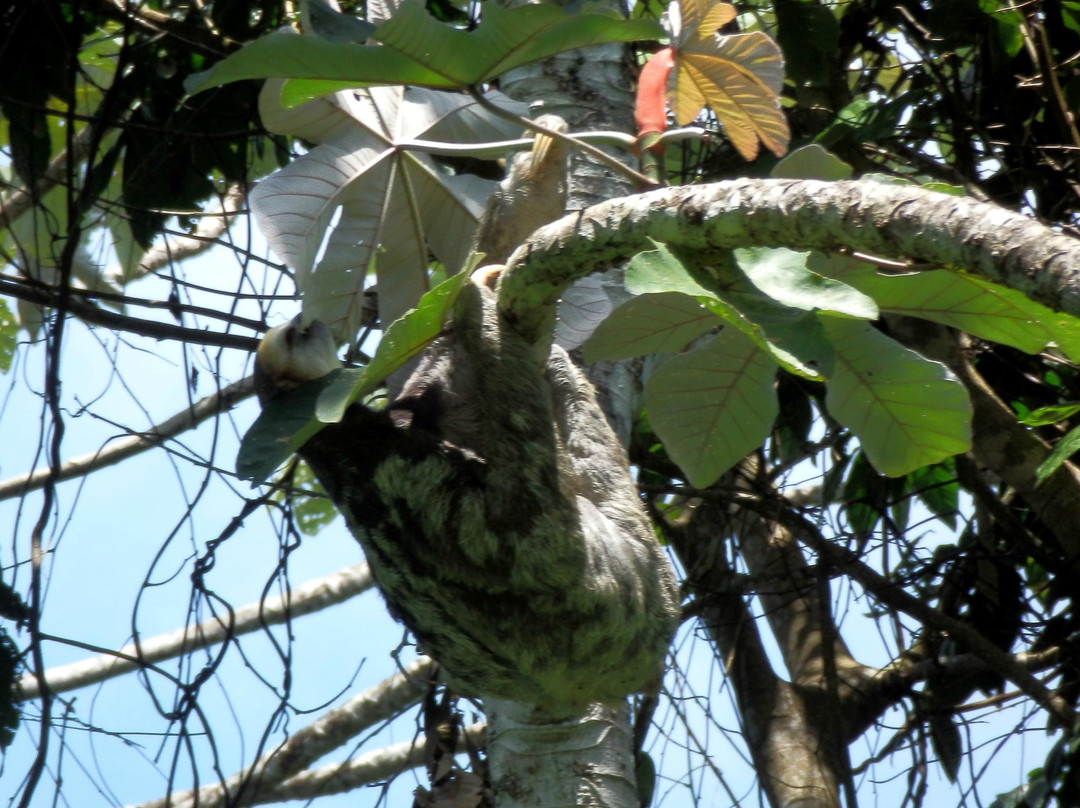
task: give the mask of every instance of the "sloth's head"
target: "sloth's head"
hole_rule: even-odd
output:
[[[255,367],[255,389],[261,403],[265,403],[307,381],[319,378],[340,367],[335,342],[329,330],[323,323],[316,321],[303,328],[299,316],[288,323],[269,330],[262,339],[256,352]]]

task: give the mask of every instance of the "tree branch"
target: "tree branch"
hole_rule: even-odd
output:
[[[738,590],[732,591],[730,584],[733,573],[724,556],[724,537],[732,532],[749,542],[747,535],[768,529],[766,520],[746,508],[733,512],[717,501],[704,500],[694,511],[693,518],[685,528],[669,527],[665,532],[687,573],[686,585],[702,605],[701,619],[717,648],[737,699],[743,730],[754,765],[770,805],[791,807],[810,804],[838,808],[840,783],[846,778],[843,761],[837,760],[836,749],[826,742],[828,727],[821,715],[824,698],[818,699],[816,715],[806,697],[822,691],[797,687],[777,676],[770,663],[755,622]]]
[[[237,349],[254,352],[258,344],[258,339],[229,333],[209,331],[131,317],[104,310],[83,300],[72,297],[66,301],[65,311],[85,322],[106,327],[113,330],[133,333],[157,339],[170,339],[194,344]],[[50,308],[56,308],[58,295],[47,286],[31,286],[0,276],[0,293]]]
[[[668,189],[600,203],[542,228],[510,257],[509,268],[499,279],[500,307],[522,335],[539,342],[554,321],[553,308],[564,288],[576,279],[619,263],[652,246],[649,239],[700,251],[756,246],[783,247],[798,250],[856,250],[888,258],[910,258],[964,269],[1012,288],[1053,309],[1080,317],[1080,241],[1056,232],[1034,220],[990,204],[916,188],[864,180],[836,182],[746,179]]]
[[[1065,726],[1072,726],[1076,719],[1074,711],[1064,699],[1050,690],[1041,682],[1029,673],[1017,658],[996,646],[968,623],[939,611],[921,599],[909,593],[860,560],[852,553],[826,540],[812,523],[797,515],[778,509],[777,518],[788,523],[800,539],[825,560],[844,572],[884,605],[910,615],[925,625],[946,633],[985,662],[989,667],[1009,680]]]
[[[340,764],[331,764],[295,775],[269,791],[258,795],[252,805],[276,803],[291,800],[311,800],[318,797],[341,793],[390,779],[409,769],[425,764],[425,747],[418,739],[391,745]],[[485,744],[485,724],[476,723],[464,728],[457,751],[465,751],[470,745],[474,748]]]
[[[297,732],[253,764],[232,775],[223,782],[184,792],[172,794],[162,799],[142,804],[140,808],[218,808],[227,805],[231,808],[302,798],[275,793],[293,779],[314,790],[308,797],[343,791],[387,777],[424,762],[423,744],[412,741],[369,754],[348,763],[334,764],[314,772],[303,771],[312,763],[376,724],[394,717],[420,699],[434,677],[436,664],[424,657],[372,687],[367,689]],[[352,768],[354,777],[362,771],[363,781],[339,780]],[[371,771],[376,760],[380,765],[378,775]],[[331,779],[334,783],[330,791],[324,790]],[[321,788],[313,788],[316,780]]]
[[[55,477],[58,482],[88,474],[160,445],[167,439],[171,438],[234,406],[254,392],[254,378],[249,376],[222,389],[145,431],[114,440],[107,447],[95,452],[68,460],[60,468]],[[51,469],[43,468],[0,482],[0,501],[22,496],[45,485],[50,478]]]
[[[302,616],[344,601],[372,588],[373,582],[365,561],[324,577],[310,581],[292,590],[288,598],[276,597],[243,606],[234,612],[234,621],[231,626],[214,619],[124,646],[119,652],[102,654],[92,658],[50,669],[44,674],[50,690],[53,694],[72,690],[119,676],[143,667],[252,632],[265,626],[281,624],[287,619]],[[18,699],[24,701],[37,698],[40,692],[37,677],[27,674],[18,683]]]

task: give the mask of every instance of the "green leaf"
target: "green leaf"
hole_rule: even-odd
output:
[[[940,463],[923,467],[910,473],[906,479],[905,491],[918,497],[935,516],[952,529],[956,530],[956,518],[959,511],[959,485],[956,475],[955,463],[951,458]]]
[[[0,372],[6,373],[10,370],[14,357],[17,343],[16,339],[18,327],[14,316],[4,300],[0,300]]]
[[[1069,359],[1080,360],[1080,320],[1054,311],[1027,298],[1021,293],[962,272],[943,269],[902,275],[886,275],[862,272],[845,276],[847,282],[874,298],[883,310],[923,318],[959,329],[978,337],[1014,347],[1031,354],[1037,353],[1050,344],[1056,344]]]
[[[341,86],[356,87],[372,84],[411,84],[448,89],[460,86],[390,48],[345,42],[333,42],[314,37],[278,32],[251,42],[237,52],[217,63],[209,70],[189,76],[184,82],[185,89],[190,96],[211,88],[242,80],[274,78],[290,79],[329,80],[344,82]]]
[[[301,533],[308,536],[315,536],[325,527],[335,520],[338,515],[337,510],[307,463],[298,463],[291,481],[293,487],[310,490],[320,495],[294,497],[293,502],[293,512],[297,526]]]
[[[457,80],[459,87],[471,86],[497,77],[513,68],[560,53],[596,44],[659,39],[665,35],[657,22],[643,19],[627,20],[615,14],[591,11],[568,14],[559,7],[547,4],[518,6],[511,8],[494,4],[484,4],[480,24],[472,31],[451,28],[437,21],[427,13],[421,0],[406,0],[392,18],[379,28],[374,38],[432,70]]]
[[[1069,418],[1080,411],[1080,403],[1069,403],[1042,407],[1030,412],[1018,420],[1021,424],[1032,427],[1053,425]]]
[[[897,489],[896,481],[883,478],[870,463],[865,451],[859,451],[853,457],[848,475],[843,484],[842,497],[844,504],[844,511],[850,530],[857,534],[866,535],[872,531],[884,514]]]
[[[682,261],[664,244],[654,242],[657,249],[640,253],[632,258],[628,265],[625,278],[626,289],[633,295],[656,293],[677,292],[697,298],[717,299],[717,294],[700,283]]]
[[[675,353],[685,350],[693,340],[719,325],[721,321],[695,298],[681,293],[668,292],[644,294],[631,299],[616,309],[600,324],[584,346],[586,363],[591,363],[602,360],[616,360],[650,354]]]
[[[707,288],[699,281],[696,271],[692,270],[664,245],[657,243],[657,249],[639,254],[629,264],[626,279],[627,289],[634,294],[676,292],[688,295],[724,321],[745,334],[785,369],[810,379],[822,380],[821,369],[830,363],[831,349],[820,331],[820,325],[810,311],[783,305],[760,291],[737,264],[726,265],[721,263],[713,268],[726,288],[720,293]],[[770,282],[763,271],[763,285]]]
[[[818,144],[809,144],[793,151],[778,162],[770,172],[770,177],[779,178],[837,180],[851,179],[853,172],[853,167]]]
[[[879,312],[874,299],[843,282],[832,279],[809,270],[806,265],[808,253],[795,252],[785,249],[752,248],[734,250],[735,258],[751,284],[765,295],[786,306],[807,311],[821,311],[858,319],[877,319]]]
[[[835,351],[835,364],[827,384],[826,406],[830,414],[856,434],[874,467],[888,476],[902,476],[922,466],[938,462],[970,448],[971,422],[971,404],[963,387],[945,367],[905,348],[864,322],[822,317],[822,323]]]
[[[776,365],[767,354],[739,332],[729,328],[707,343],[687,353],[669,359],[650,376],[645,386],[645,406],[652,426],[672,458],[686,474],[692,485],[703,487],[712,483],[749,452],[760,446],[768,436],[779,410],[774,385]]]
[[[321,430],[323,425],[313,417],[319,396],[343,371],[339,370],[304,384],[268,403],[242,439],[236,463],[238,477],[250,480],[255,486],[265,480],[290,456]]]
[[[353,376],[342,376],[340,382],[326,386],[319,397],[315,416],[323,423],[339,423],[350,404],[379,387],[388,376],[424,350],[441,332],[453,306],[474,268],[478,257],[474,255],[464,270],[452,276],[424,294],[416,306],[389,326],[380,342],[371,361],[362,371]]]
[[[727,291],[720,300],[705,302],[709,308],[752,339],[763,350],[770,354],[775,361],[788,371],[813,381],[823,381],[830,371],[833,363],[832,347],[815,313],[786,306],[755,290],[743,292]]]
[[[340,422],[349,404],[378,387],[386,377],[424,349],[440,332],[450,309],[473,268],[475,256],[464,271],[453,276],[426,293],[416,307],[390,326],[380,343],[372,360],[365,368],[336,370],[318,379],[306,383],[268,403],[242,440],[237,460],[237,474],[242,479],[250,479],[256,485],[269,477],[275,469],[329,423]]]
[[[205,72],[190,77],[184,85],[190,95],[233,81],[255,78],[284,78],[341,81],[355,87],[377,84],[407,84],[446,89],[463,89],[492,79],[511,69],[555,54],[595,44],[659,39],[663,34],[657,22],[643,19],[627,20],[614,15],[592,12],[569,14],[554,5],[527,5],[508,9],[494,4],[485,4],[480,24],[472,31],[459,30],[438,21],[427,13],[421,0],[406,0],[392,18],[378,28],[374,36],[382,46],[330,41],[316,37],[277,33],[253,42]]]
[[[1074,454],[1080,449],[1080,427],[1075,427],[1059,440],[1049,455],[1039,466],[1036,470],[1036,483],[1040,484],[1055,472]]]
[[[656,777],[656,766],[651,756],[646,751],[638,751],[635,755],[635,781],[637,790],[638,804],[642,806],[652,805],[655,793]]]
[[[810,442],[810,433],[815,421],[815,413],[810,397],[791,374],[783,373],[777,377],[777,393],[779,408],[779,414],[774,425],[773,438],[770,444],[771,455],[787,465],[806,457],[807,446]]]
[[[938,760],[950,782],[955,783],[963,757],[963,746],[960,732],[952,716],[946,714],[932,715],[929,721],[931,744],[937,756]]]

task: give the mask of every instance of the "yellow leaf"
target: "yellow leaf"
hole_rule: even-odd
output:
[[[715,33],[718,29],[734,19],[737,13],[734,5],[724,2],[717,2],[713,0],[681,0],[678,5],[681,18],[681,33],[679,40],[708,36]]]
[[[762,32],[752,32],[730,36],[708,35],[690,40],[676,51],[677,77],[673,107],[678,124],[684,126],[693,121],[705,105],[709,106],[723,125],[726,134],[743,157],[749,161],[758,155],[758,140],[777,156],[784,154],[790,139],[790,131],[780,107],[778,93],[783,81],[782,58],[777,44]],[[698,4],[704,0],[683,0],[683,9],[689,3]]]

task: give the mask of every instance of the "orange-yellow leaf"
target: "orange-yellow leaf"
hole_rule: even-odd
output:
[[[753,32],[728,36],[713,35],[696,39],[676,51],[677,75],[674,108],[677,123],[682,127],[693,121],[706,104],[717,116],[734,146],[745,159],[750,160],[757,156],[759,140],[778,157],[785,153],[791,135],[780,107],[778,93],[783,81],[782,58],[777,44],[763,32]]]
[[[681,32],[678,38],[679,45],[692,39],[711,36],[720,28],[733,20],[737,13],[735,7],[730,3],[713,0],[680,0],[678,6],[681,19]]]

